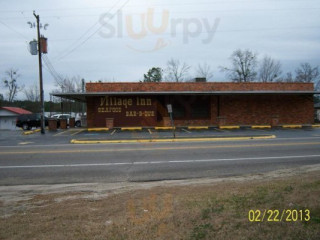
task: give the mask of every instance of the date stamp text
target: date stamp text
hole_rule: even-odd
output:
[[[262,210],[256,209],[258,210],[249,210],[248,215],[248,220],[251,222],[299,222],[297,221],[304,222],[308,222],[310,219],[310,210],[306,209],[302,210],[290,209],[285,209],[281,210],[273,209],[275,210],[269,209]]]

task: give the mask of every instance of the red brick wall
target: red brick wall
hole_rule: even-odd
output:
[[[205,125],[219,125],[219,118],[222,119],[223,125],[272,125],[272,118],[277,118],[279,125],[286,124],[311,124],[314,122],[313,115],[313,100],[312,96],[295,96],[289,95],[275,96],[266,95],[264,96],[220,96],[220,118],[218,115],[217,96],[212,96],[211,105],[211,120],[195,120],[175,121],[175,125],[179,126],[198,125],[198,126]]]
[[[284,124],[312,124],[314,120],[313,117],[314,112],[313,105],[313,99],[312,95],[265,95],[255,96],[249,95],[236,96],[220,96],[220,116],[218,116],[218,96],[211,96],[211,118],[206,120],[197,119],[183,120],[175,120],[175,126],[210,125],[219,125],[219,119],[222,119],[222,125],[270,125],[275,117],[279,125]],[[156,122],[157,116],[144,120],[139,118],[128,121],[124,116],[120,116],[104,113],[102,114],[97,112],[97,108],[99,104],[99,98],[87,98],[87,115],[88,127],[105,127],[106,125],[105,119],[111,117],[115,118],[115,127],[132,126],[161,126],[165,125],[163,120]],[[160,114],[162,112],[155,109],[159,109],[159,104],[156,99],[153,102],[152,110],[156,112],[156,114]],[[168,117],[165,112],[164,117]]]
[[[159,83],[135,83],[130,82],[126,83],[86,83],[86,91],[89,92],[142,92],[177,91],[255,91],[273,91],[271,90],[280,91],[313,91],[314,87],[312,83],[222,83],[216,82],[194,83],[173,83],[169,82]]]
[[[313,123],[313,98],[311,93],[307,95],[237,95],[211,96],[211,100],[210,119],[202,120],[196,119],[182,120],[175,120],[176,126],[199,125],[216,125],[220,124],[231,125],[259,125],[266,124],[270,125],[273,119],[277,120],[279,124],[309,124]],[[137,92],[149,91],[153,92],[166,91],[258,91],[313,91],[313,84],[299,83],[86,83],[87,92]],[[161,114],[164,117],[168,117],[166,111],[166,106],[163,106],[154,98],[152,109],[157,113],[151,120],[132,119],[132,121],[124,120],[122,115],[116,116],[106,113],[102,114],[97,112],[98,98],[93,97],[87,99],[88,123],[88,127],[105,127],[106,123],[105,118],[112,117],[116,118],[115,123],[115,127],[126,126],[133,126],[137,125],[144,126],[163,126],[166,122],[162,119],[157,121],[157,115]],[[218,109],[220,109],[220,114],[218,117]],[[221,101],[218,105],[218,97]]]
[[[225,118],[225,124],[228,125],[236,124],[243,125],[266,124],[270,125],[274,117],[278,118],[279,124],[313,124],[313,99],[312,95],[308,96],[304,95],[273,95],[269,96],[220,96],[220,115]]]

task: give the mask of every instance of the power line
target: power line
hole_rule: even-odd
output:
[[[46,67],[45,67],[47,71],[51,74],[56,81],[56,82],[63,81],[63,77],[58,73],[57,72],[55,69],[47,56],[48,55],[44,55],[43,58],[44,62]]]
[[[60,80],[62,79],[59,74],[58,74],[54,68],[46,55],[45,54],[43,58],[46,65],[50,71],[54,76],[55,78]]]
[[[12,27],[1,21],[0,22],[0,23],[12,31],[19,35],[19,37],[24,39],[24,40],[28,41],[28,38],[24,35],[16,30]]]
[[[214,1],[206,2],[196,2],[170,3],[166,3],[152,4],[152,6],[179,6],[184,5],[182,6],[191,5],[210,5],[219,4],[240,3],[252,3],[252,0],[248,0],[238,1],[232,0],[234,1],[218,1],[212,2]],[[98,7],[93,7],[73,8],[55,8],[41,9],[37,9],[37,10],[42,12],[49,11],[68,11],[81,10],[98,9],[109,8],[112,6],[102,6]],[[283,0],[281,1],[277,0],[273,0],[273,2],[278,2],[276,3],[283,2],[300,2],[313,1],[318,2],[318,0]],[[0,12],[7,12],[5,13],[12,12],[19,12],[34,11],[32,10],[13,10],[7,9],[9,10],[0,10]],[[137,4],[135,5],[131,5],[127,7],[138,7],[145,6],[145,4]],[[270,0],[264,0],[266,1],[261,1],[257,3],[270,3]]]
[[[299,27],[286,27],[270,28],[262,28],[242,29],[238,29],[222,30],[202,31],[198,31],[193,33],[212,33],[210,32],[223,33],[242,32],[250,32],[269,31],[275,31],[294,30],[302,30],[315,29],[319,29],[320,27],[320,26],[303,26]],[[52,39],[51,42],[62,41],[71,41],[75,39]],[[156,37],[163,36],[172,35],[172,33],[170,32],[164,32],[166,33],[157,34]],[[176,32],[178,33],[174,33],[174,35],[182,35],[185,33],[183,32]],[[149,34],[144,37],[154,37],[155,35],[149,33]],[[126,36],[122,36],[121,38],[131,38],[130,35],[124,35]],[[102,39],[99,37],[95,38],[92,39]]]
[[[89,33],[98,23],[98,21],[96,22],[90,27],[77,39],[76,38],[76,42],[75,40],[72,45],[65,49],[63,52],[67,51],[70,47],[76,45],[78,41],[79,41]],[[109,11],[110,12],[121,0],[118,0],[112,7]]]
[[[288,11],[298,11],[307,10],[318,11],[320,8],[308,7],[306,8],[281,8],[275,9],[277,8],[269,9],[264,8],[262,9],[237,9],[217,10],[204,10],[184,11],[171,11],[171,14],[181,14],[200,13],[208,13],[217,12],[221,13],[224,12],[255,12],[260,11],[267,12]],[[100,14],[73,14],[75,15],[69,14],[71,15],[60,15],[44,16],[42,17],[49,18],[61,18],[80,17],[96,17],[102,15]],[[16,19],[22,19],[22,17],[11,17],[7,18],[5,20]],[[136,12],[132,12],[129,14],[134,15],[139,15],[142,13]],[[154,15],[160,15],[163,13],[161,12],[155,12]],[[96,26],[98,22],[97,21],[94,25],[89,28],[89,30],[95,26]],[[4,19],[1,19],[0,20],[4,20]]]
[[[44,64],[45,69],[49,72],[56,81],[61,79],[59,77],[59,76],[56,75],[52,69],[51,69],[46,61],[47,60],[44,60],[45,66]]]
[[[90,35],[83,41],[80,44],[76,46],[66,53],[64,55],[60,56],[59,60],[63,59],[64,58],[72,53],[78,48],[84,44],[91,38],[103,27],[105,26],[103,25],[101,26],[94,32]],[[118,12],[126,6],[130,0],[126,0],[124,4],[116,11],[116,13],[114,13],[111,18],[113,18],[115,15]]]
[[[51,63],[48,57],[45,54],[44,60],[46,65],[50,71],[50,72],[54,77],[57,81],[58,80],[62,81],[63,79],[63,77],[58,73],[57,72]]]

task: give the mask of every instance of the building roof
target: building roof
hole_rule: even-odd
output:
[[[33,113],[29,111],[22,108],[16,107],[1,107],[0,109],[2,109],[18,114],[30,114]]]
[[[207,92],[197,92],[193,91],[189,92],[180,92],[176,91],[174,92],[104,92],[70,93],[58,93],[52,94],[53,96],[60,97],[67,99],[74,100],[82,102],[86,102],[86,97],[90,97],[113,96],[134,96],[145,95],[149,96],[168,95],[217,95],[215,96],[222,95],[307,95],[320,94],[320,92],[308,91],[221,91],[213,92],[215,91]]]
[[[313,91],[314,87],[313,83],[277,83],[247,82],[243,83],[225,82],[157,82],[152,82],[148,83],[140,82],[116,82],[112,83],[86,83],[86,92],[177,92],[216,92],[220,91],[224,92],[231,91]]]
[[[279,94],[286,95],[307,95],[320,94],[320,92],[315,92],[314,87],[312,83],[230,83],[208,82],[186,83],[174,83],[170,82],[152,83],[122,83],[86,83],[86,93],[55,93],[54,96],[85,102],[87,97],[96,97],[110,95],[118,96],[125,95],[131,96],[138,95],[263,95],[275,95]]]

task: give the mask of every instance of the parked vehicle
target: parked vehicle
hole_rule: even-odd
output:
[[[24,130],[30,130],[34,127],[41,127],[41,114],[37,113],[33,114],[25,114],[19,115],[16,121],[16,126],[21,128]],[[49,118],[45,117],[45,126],[48,126],[48,119]]]
[[[86,114],[82,115],[84,116],[82,117],[82,116],[79,112],[77,115],[76,113],[75,122],[75,126],[77,127],[81,127],[82,125],[82,123],[83,117],[87,117],[86,116]]]
[[[51,118],[57,119],[57,125],[59,128],[60,124],[60,119],[67,119],[67,125],[69,125],[69,119],[73,117],[74,115],[75,121],[75,126],[77,127],[81,127],[82,125],[83,116],[84,117],[86,117],[86,112],[82,117],[82,114],[80,113],[74,113],[72,114],[57,114],[51,115]]]
[[[52,118],[61,119],[65,119],[69,120],[70,117],[71,119],[71,115],[69,114],[56,114],[51,116]]]
[[[69,125],[69,120],[71,117],[71,115],[69,114],[54,114],[56,115],[52,115],[51,118],[57,119],[57,125],[59,128],[60,124],[60,120],[63,119],[67,119],[67,125]]]

